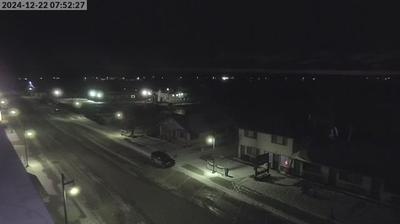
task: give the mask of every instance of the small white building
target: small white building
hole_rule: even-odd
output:
[[[156,92],[157,98],[157,103],[177,103],[188,102],[189,100],[188,95],[187,93],[179,92],[174,93],[166,92],[161,92],[161,90],[160,90]]]

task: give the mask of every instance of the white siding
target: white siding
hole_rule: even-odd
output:
[[[255,147],[259,148],[261,154],[268,152],[276,154],[283,155],[290,157],[293,153],[293,138],[287,138],[287,144],[285,145],[276,144],[271,142],[271,134],[257,132],[257,137],[255,138],[248,137],[244,136],[244,129],[239,129],[239,148],[238,150],[240,151],[240,145]],[[238,156],[239,154],[240,152],[238,152]]]

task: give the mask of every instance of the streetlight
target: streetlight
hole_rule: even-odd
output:
[[[95,90],[89,90],[88,94],[90,98],[92,98],[96,97],[97,93],[97,91]]]
[[[80,192],[80,188],[76,186],[72,187],[69,191],[69,193],[71,196],[75,196],[79,194]]]
[[[5,99],[1,99],[0,101],[0,105],[3,106],[7,105],[7,100]]]
[[[96,96],[98,99],[102,99],[104,96],[103,92],[99,91],[97,91]]]
[[[68,193],[72,196],[75,196],[79,194],[80,193],[80,189],[76,186],[73,186],[75,185],[75,181],[73,179],[68,181],[67,182],[65,176],[62,172],[61,174],[61,182],[63,198],[64,212],[64,223],[67,224],[68,224],[67,206],[66,204],[67,200],[67,194],[66,189],[65,191],[66,186],[71,184],[73,185],[71,188]]]
[[[78,101],[75,101],[73,105],[74,105],[75,108],[81,108],[82,107],[82,103]]]
[[[123,112],[118,111],[118,112],[115,113],[115,118],[119,120],[121,120],[125,117],[124,116]]]
[[[215,152],[215,137],[213,136],[208,136],[206,139],[206,141],[208,145],[212,145],[213,153]],[[212,173],[215,173],[215,159],[213,155],[212,157],[212,162],[213,160],[212,169]]]
[[[61,97],[63,95],[63,91],[61,89],[57,88],[56,88],[54,89],[53,89],[52,93],[54,97]]]
[[[9,110],[9,115],[13,117],[15,117],[19,115],[19,113],[18,109],[13,108]]]
[[[29,130],[25,130],[24,136],[25,148],[25,152],[26,168],[30,167],[29,166],[29,162],[28,151],[28,145],[29,147],[27,139],[33,139],[35,136],[35,131],[30,129]]]
[[[206,141],[208,145],[212,145],[214,151],[215,149],[215,137],[213,136],[208,136],[206,140]]]

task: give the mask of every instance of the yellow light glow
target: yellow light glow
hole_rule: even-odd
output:
[[[19,113],[18,109],[13,108],[9,110],[9,115],[12,116],[18,116],[19,114]]]
[[[72,196],[75,196],[79,194],[80,192],[80,191],[79,187],[75,186],[73,187],[69,190],[69,194]]]
[[[96,97],[97,93],[97,91],[95,90],[89,90],[88,94],[89,94],[90,97]]]
[[[216,139],[212,136],[208,136],[206,140],[208,144],[213,144],[215,140]]]
[[[61,89],[57,88],[55,90],[54,88],[52,92],[55,97],[61,97],[63,95],[63,91]]]
[[[36,133],[35,132],[34,130],[26,130],[25,132],[25,136],[28,138],[34,138]]]
[[[116,112],[115,115],[116,119],[123,119],[123,117],[124,117],[122,112]]]
[[[74,101],[74,105],[76,108],[80,108],[82,105],[82,103],[78,101],[76,101],[75,103]]]

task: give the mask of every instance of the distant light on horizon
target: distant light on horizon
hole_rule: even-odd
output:
[[[153,95],[152,94],[151,90],[145,89],[144,88],[141,92],[141,95],[145,97],[149,96]]]
[[[56,97],[61,97],[63,95],[63,91],[59,88],[55,88],[54,90],[53,88],[52,94]]]
[[[224,76],[221,78],[224,82],[225,81],[229,80],[229,77],[228,76]]]
[[[118,110],[115,114],[115,118],[119,120],[121,120],[125,117],[124,116],[123,112],[119,111]]]
[[[96,97],[97,93],[97,91],[95,90],[89,90],[88,94],[90,98],[91,97],[93,97],[91,98]]]
[[[75,101],[74,103],[74,107],[79,108],[82,106],[82,103],[78,101]]]
[[[104,93],[100,91],[99,91],[96,93],[96,97],[100,99],[104,97]]]

